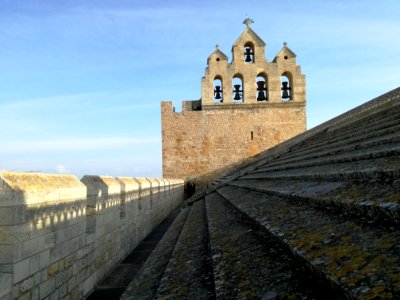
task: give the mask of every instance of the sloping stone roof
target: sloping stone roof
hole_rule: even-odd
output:
[[[237,39],[234,43],[233,46],[235,46],[241,43],[241,42],[245,42],[249,39],[247,38],[251,38],[252,41],[258,45],[262,46],[266,46],[266,43],[258,36],[256,32],[255,32],[249,27],[247,27],[243,32]]]
[[[278,58],[286,56],[290,58],[296,58],[297,55],[288,47],[287,48],[287,44],[285,41],[284,46],[279,52],[278,52],[273,61],[273,62],[277,62]]]
[[[134,295],[144,295],[137,290],[146,286],[151,287],[144,298],[227,299],[400,299],[400,87],[255,157],[227,169],[218,180],[208,184],[208,189],[192,197],[173,226],[165,241],[160,242],[163,255],[156,251],[148,265],[143,267],[121,299],[134,299]],[[154,270],[157,262],[157,274],[151,273],[151,283],[147,282],[149,270]]]
[[[207,60],[208,61],[214,57],[219,57],[224,60],[228,60],[228,58],[226,54],[221,51],[221,50],[217,48],[213,53],[211,53]]]

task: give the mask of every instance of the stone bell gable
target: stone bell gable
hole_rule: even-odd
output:
[[[229,64],[227,57],[219,48],[210,55],[207,61],[208,65],[205,71],[205,75],[202,79],[202,104],[207,105],[237,103],[255,103],[263,101],[276,102],[292,100],[290,101],[302,102],[306,102],[305,87],[305,76],[301,73],[301,69],[296,63],[296,54],[288,48],[286,42],[282,49],[275,57],[272,62],[268,62],[265,55],[266,44],[248,25],[246,29],[235,42],[232,47],[232,60]],[[260,95],[261,92],[265,96]]]
[[[266,58],[266,44],[250,26],[253,21],[245,19],[246,28],[232,45],[232,60],[217,46],[207,59],[207,65],[204,76],[201,80],[201,100],[183,101],[182,112],[175,112],[171,102],[162,102],[162,130],[163,176],[183,178],[194,177],[205,174],[254,155],[302,132],[306,129],[306,116],[305,107],[306,103],[305,78],[296,62],[296,55],[286,44],[270,63]]]
[[[265,61],[265,50],[266,44],[248,25],[245,30],[239,37],[235,42],[232,47],[232,59],[234,62],[236,57],[238,62],[243,62],[242,58],[243,56],[243,49],[248,48],[246,47],[251,47],[255,54],[254,61]]]

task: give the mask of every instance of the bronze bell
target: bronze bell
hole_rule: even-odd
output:
[[[259,91],[258,94],[257,101],[263,101],[268,99],[266,98],[265,95],[264,91]]]
[[[268,99],[266,97],[264,91],[266,91],[265,82],[266,81],[258,81],[257,84],[257,88],[258,92],[257,101],[264,101]]]
[[[285,99],[289,99],[291,98],[290,93],[291,87],[288,86],[288,82],[282,82],[282,86],[281,90],[283,91],[282,94],[282,98]]]
[[[215,86],[214,95],[215,93],[215,99],[222,99],[221,95],[222,89],[221,91],[221,86]]]
[[[234,84],[234,88],[233,92],[235,93],[234,98],[234,100],[241,100],[242,98],[241,94],[242,90],[240,90],[241,85],[239,84],[235,85]]]
[[[245,48],[245,56],[246,54],[245,62],[252,62],[252,57],[251,57],[253,54],[251,50],[251,48]]]

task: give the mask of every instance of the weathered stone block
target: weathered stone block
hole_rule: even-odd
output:
[[[21,281],[26,278],[30,275],[30,259],[28,258],[14,264],[13,273],[13,283],[16,283]]]
[[[24,293],[32,288],[34,283],[33,278],[34,277],[29,277],[29,278],[20,283],[20,292],[23,293]]]
[[[22,224],[27,221],[26,220],[26,206],[22,205],[15,205],[17,206],[5,207],[1,207],[0,214],[0,226],[3,225],[11,225]]]
[[[68,284],[66,283],[64,284],[61,286],[60,285],[59,292],[59,297],[61,298],[66,296],[68,292]]]
[[[87,295],[94,287],[93,275],[89,276],[84,282],[84,294]]]
[[[22,259],[22,245],[20,242],[19,244],[7,245],[1,245],[0,243],[0,263],[3,264],[12,263],[21,259]]]
[[[33,290],[32,288],[31,295],[31,300],[38,300],[39,298],[39,290],[38,288],[34,288]]]
[[[40,254],[38,254],[31,257],[30,256],[30,261],[29,272],[31,275],[34,274],[40,270]]]
[[[12,287],[12,274],[0,273],[0,298],[5,296],[10,293],[11,293]]]
[[[49,299],[50,300],[59,300],[59,292],[60,291],[56,290],[54,292],[50,294]]]
[[[30,300],[31,298],[31,294],[32,293],[28,292],[26,293],[25,293],[21,295],[16,299],[20,300]]]
[[[53,277],[54,276],[58,273],[59,269],[59,262],[56,262],[52,264],[47,268],[47,273],[49,277]]]
[[[26,257],[30,256],[43,251],[46,249],[53,247],[55,244],[55,234],[53,233],[49,233],[42,236],[29,240],[23,242],[23,256]]]
[[[39,295],[41,299],[45,298],[46,297],[52,293],[55,289],[55,278],[53,277],[54,278],[50,278],[46,281],[39,285]]]

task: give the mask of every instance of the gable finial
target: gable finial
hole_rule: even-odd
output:
[[[243,21],[243,25],[244,24],[248,27],[250,27],[251,24],[255,22],[250,18],[247,17],[247,13],[246,15],[246,19]]]

